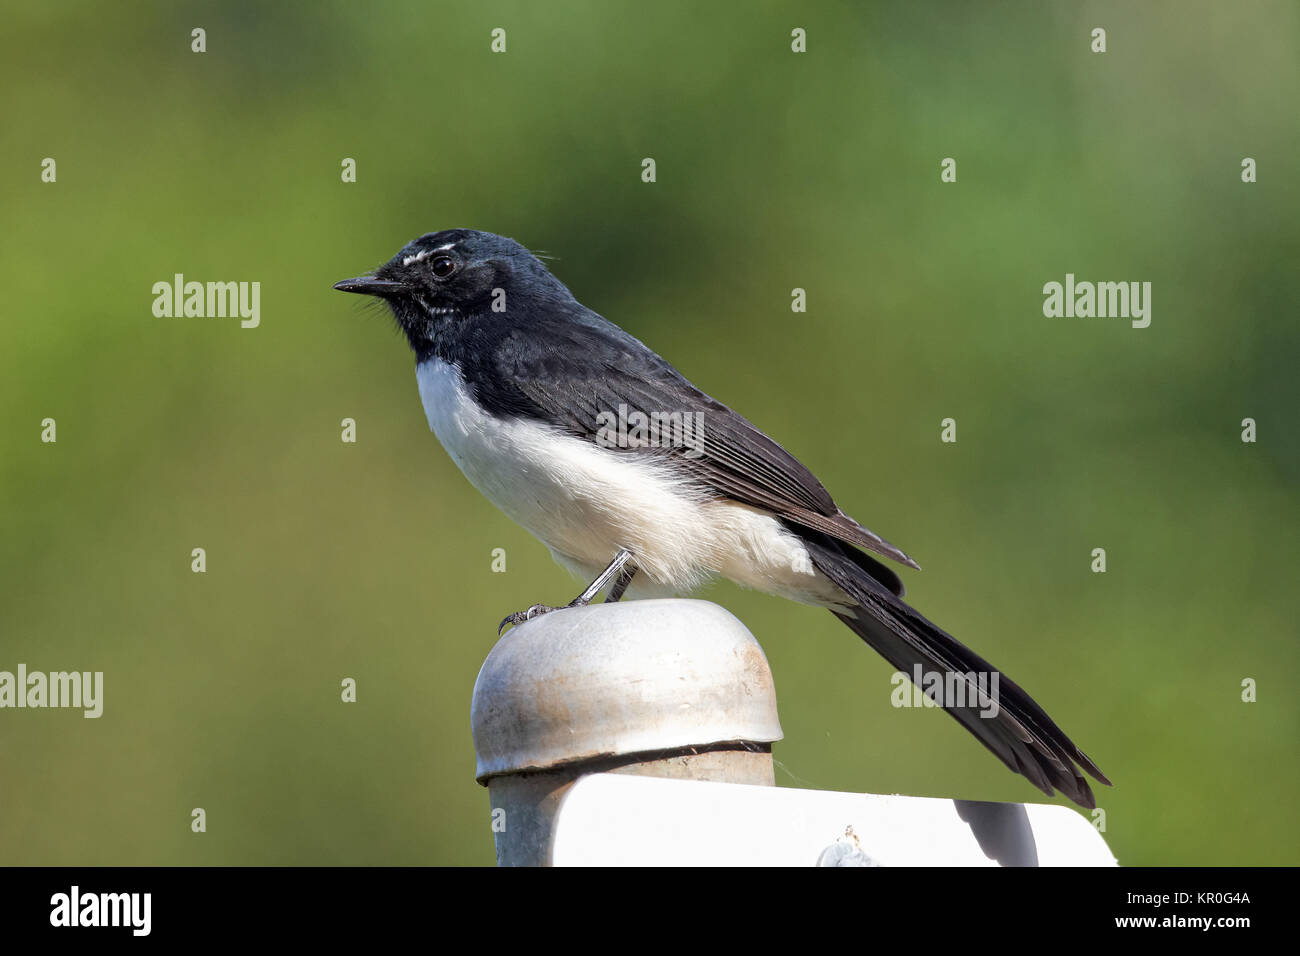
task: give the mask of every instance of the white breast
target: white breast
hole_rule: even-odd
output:
[[[716,573],[743,585],[812,604],[832,604],[839,593],[809,565],[804,545],[768,514],[715,496],[681,476],[668,462],[600,447],[542,423],[520,419],[505,420],[489,415],[473,399],[457,368],[434,358],[417,366],[418,389],[431,428],[468,480],[506,514],[544,543],[559,562],[587,581],[595,577],[623,546],[631,550],[641,571],[666,592],[687,593]]]

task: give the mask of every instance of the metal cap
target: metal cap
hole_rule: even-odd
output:
[[[766,658],[756,640],[738,619],[714,603],[692,600],[641,600],[554,611],[511,630],[491,651],[476,680],[470,716],[477,754],[477,779],[481,782],[498,775],[551,768],[590,759],[742,741],[764,743],[781,739],[773,680]]]

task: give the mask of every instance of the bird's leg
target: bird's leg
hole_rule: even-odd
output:
[[[607,595],[604,603],[618,602],[623,595],[635,576],[637,569],[633,564],[632,566],[626,566],[619,572],[618,576]]]
[[[566,607],[579,607],[588,605],[604,587],[610,583],[616,576],[621,578],[621,573],[631,558],[631,552],[626,549],[620,549],[606,569],[576,598]]]
[[[617,576],[622,581],[622,571],[631,557],[631,552],[626,549],[620,549],[608,567],[577,597],[564,607],[586,607],[604,587]],[[536,604],[523,611],[514,613],[503,619],[498,629],[499,635],[507,625],[517,625],[560,608],[540,604]],[[622,593],[616,581],[615,587],[620,598]],[[631,581],[630,573],[626,580]],[[627,586],[624,582],[623,589]]]

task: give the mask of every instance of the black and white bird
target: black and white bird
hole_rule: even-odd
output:
[[[920,570],[908,555],[842,512],[814,474],[749,421],[695,387],[661,356],[584,305],[537,258],[512,238],[456,228],[416,238],[372,274],[339,282],[334,289],[379,297],[387,303],[415,353],[418,390],[431,428],[466,478],[499,508],[544,543],[558,562],[592,584],[570,606],[586,604],[607,587],[607,600],[618,600],[634,581],[647,592],[686,594],[716,574],[753,589],[829,610],[900,671],[969,681],[971,694],[937,701],[995,754],[1049,796],[1057,790],[1086,808],[1096,804],[1081,769],[1105,784],[1110,782],[1028,694],[999,673],[996,708],[975,688],[976,675],[992,675],[996,669],[903,601],[899,575],[865,551]],[[554,609],[536,605],[506,618],[502,627]]]

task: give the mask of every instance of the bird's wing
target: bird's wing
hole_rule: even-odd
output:
[[[498,370],[516,393],[503,398],[503,410],[532,415],[594,443],[619,411],[654,416],[691,415],[680,420],[699,424],[677,447],[625,448],[630,453],[672,454],[688,472],[719,494],[915,568],[919,567],[909,556],[841,511],[818,479],[795,458],[741,415],[699,390],[665,360],[631,336],[591,312],[560,322],[538,321],[548,327],[505,336],[494,351]]]

